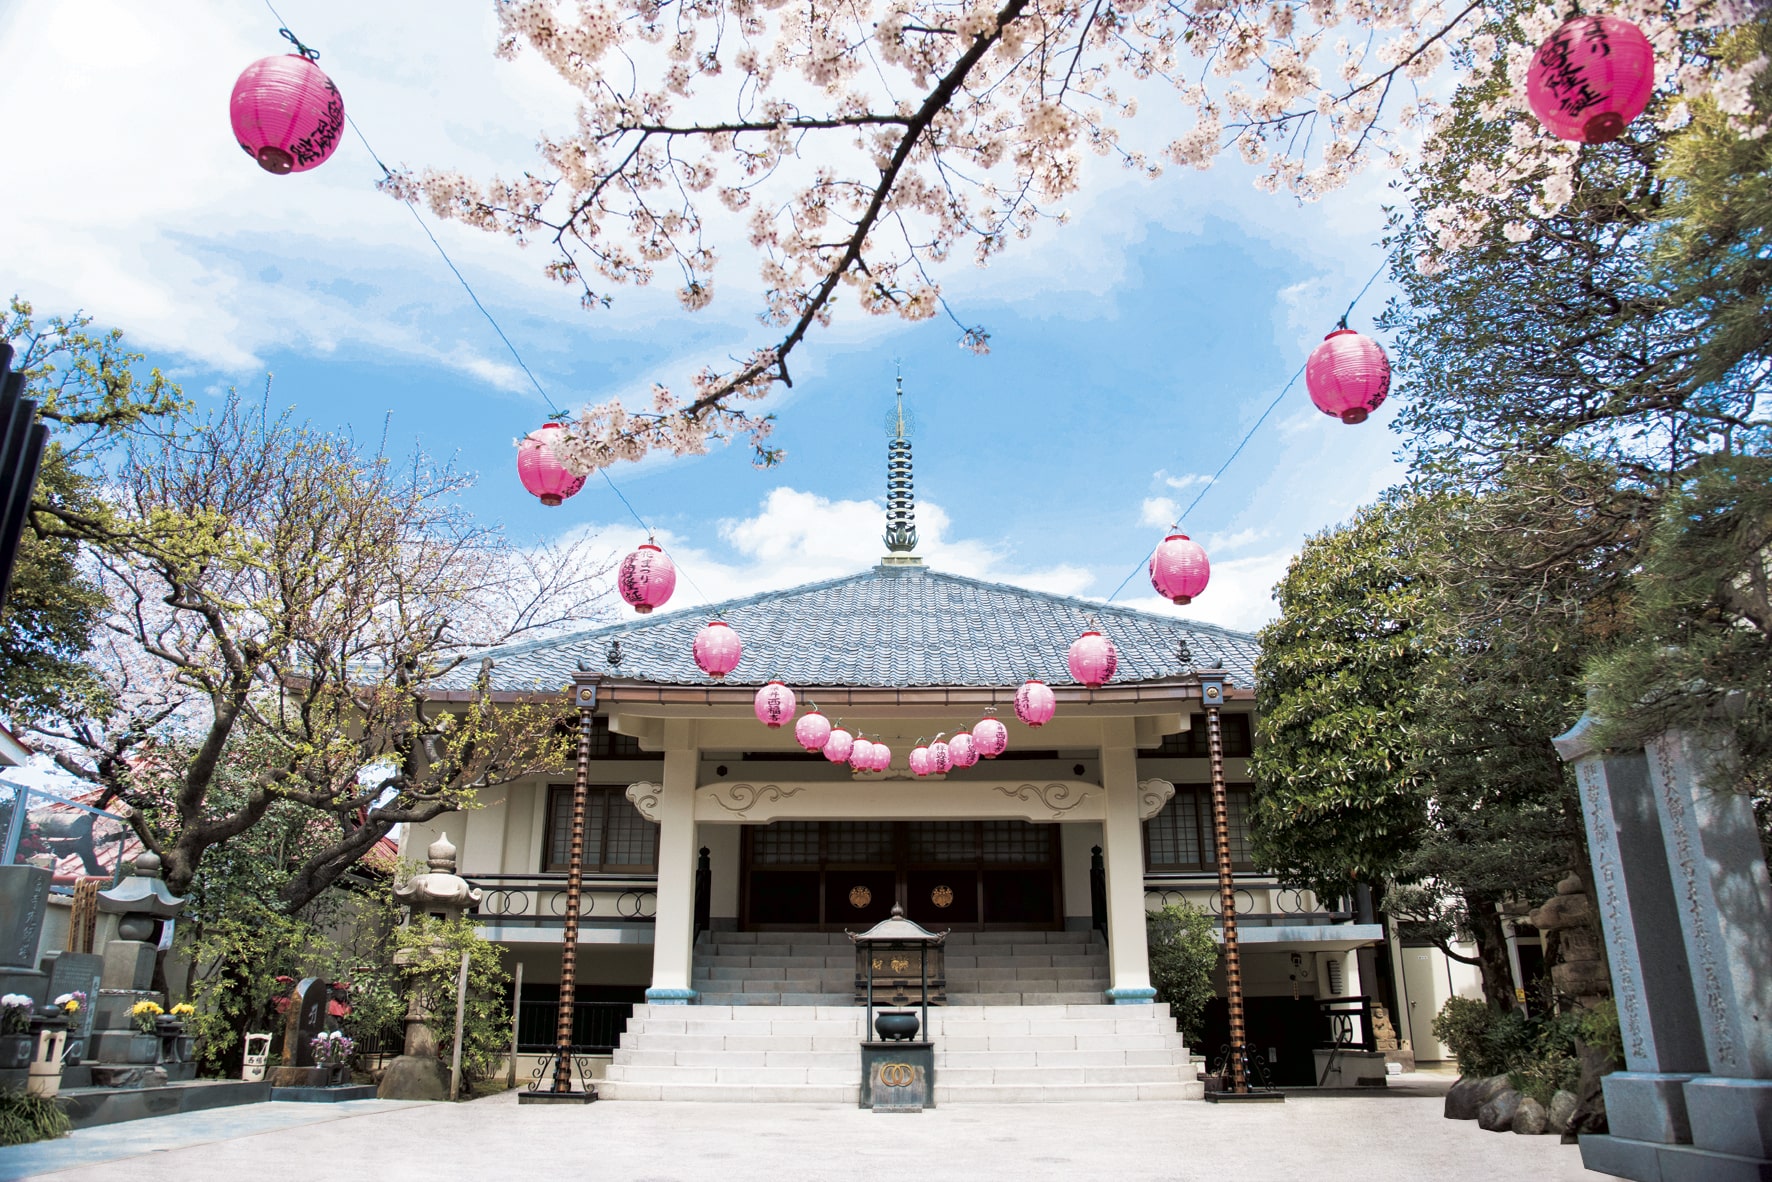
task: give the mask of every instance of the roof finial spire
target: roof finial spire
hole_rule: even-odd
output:
[[[896,405],[886,422],[890,438],[888,454],[886,531],[883,537],[889,551],[883,560],[883,565],[920,565],[922,560],[914,555],[918,539],[915,521],[915,505],[910,436],[914,423],[905,410],[901,368],[896,366]]]

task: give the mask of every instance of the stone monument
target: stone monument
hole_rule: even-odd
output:
[[[46,1003],[47,976],[36,967],[52,877],[52,871],[29,865],[0,866],[0,993],[15,993],[30,996],[35,1007],[40,1008]]]
[[[446,1100],[449,1094],[448,1067],[440,1060],[436,1035],[431,1025],[439,1017],[429,1008],[433,1000],[426,997],[415,981],[409,986],[403,1054],[387,1065],[377,1091],[378,1098],[412,1100]],[[427,850],[429,870],[395,886],[393,893],[397,902],[406,906],[412,916],[425,916],[448,921],[479,905],[483,893],[456,875],[456,849],[443,833]],[[410,969],[442,955],[443,949],[404,949],[395,955],[396,965]]]
[[[130,1012],[136,1003],[149,1000],[165,1009],[167,998],[152,988],[153,973],[162,931],[181,911],[186,899],[173,895],[160,876],[161,858],[148,851],[135,858],[133,874],[98,896],[98,911],[118,915],[116,935],[106,944],[102,958],[101,987],[96,995],[88,1045],[92,1082],[98,1086],[123,1087],[159,1086],[171,1080],[193,1080],[196,1063],[172,1059],[166,1054],[168,1039],[138,1030]]]
[[[327,1003],[331,990],[326,982],[311,977],[302,979],[295,987],[286,1010],[280,1064],[269,1069],[269,1077],[274,1087],[321,1087],[330,1082],[331,1070],[317,1063],[312,1043],[315,1037],[328,1029]]]
[[[1603,1078],[1610,1134],[1581,1136],[1582,1161],[1589,1169],[1648,1182],[1686,1178],[1725,1182],[1772,1178],[1772,893],[1749,799],[1727,788],[1733,757],[1725,732],[1669,731],[1636,750],[1603,750],[1594,739],[1596,722],[1587,716],[1554,742],[1563,758],[1575,765],[1627,1068]]]

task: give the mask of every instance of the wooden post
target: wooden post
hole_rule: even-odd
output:
[[[462,1055],[462,1043],[465,1014],[465,1002],[471,953],[464,950],[461,959],[457,990],[451,1072],[450,1098],[452,1102],[458,1098]]]
[[[1227,1065],[1230,1091],[1241,1094],[1247,1091],[1244,1055],[1245,1029],[1236,916],[1236,900],[1229,839],[1228,800],[1224,774],[1222,733],[1219,704],[1222,700],[1222,679],[1214,682],[1203,679],[1202,697],[1206,707],[1215,848],[1218,876],[1225,962],[1230,1051]]]
[[[524,966],[523,961],[517,960],[514,977],[509,1064],[507,1079],[507,1086],[514,1089],[517,1085],[518,1043],[520,1013]]]
[[[588,789],[590,746],[597,692],[594,679],[584,677],[583,665],[576,681],[575,695],[579,716],[579,724],[563,928],[553,1092],[562,1096],[573,1093],[572,1079],[576,986],[576,955],[579,929],[586,805]]]

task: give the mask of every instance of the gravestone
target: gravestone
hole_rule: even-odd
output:
[[[1584,1165],[1591,1170],[1652,1182],[1679,1177],[1729,1182],[1772,1177],[1772,976],[1765,971],[1772,942],[1772,896],[1748,798],[1720,788],[1730,765],[1726,735],[1671,732],[1636,750],[1605,750],[1594,741],[1595,721],[1586,717],[1553,742],[1564,759],[1575,764],[1601,925],[1609,959],[1627,1067],[1602,1079],[1610,1134],[1580,1137]]]
[[[316,1063],[312,1040],[326,1030],[329,986],[317,978],[304,978],[297,985],[286,1014],[282,1062],[285,1067],[314,1067]]]
[[[47,976],[36,967],[52,877],[51,871],[33,865],[0,866],[0,993],[17,993],[30,996],[38,1009],[46,1003]]]
[[[42,964],[48,976],[47,994],[50,1000],[71,992],[85,993],[87,1000],[71,1017],[64,1062],[77,1064],[88,1058],[88,1047],[97,1011],[105,959],[99,955],[63,951],[45,955]]]

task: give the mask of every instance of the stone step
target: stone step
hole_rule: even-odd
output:
[[[706,1005],[749,1007],[808,1006],[838,1005],[851,999],[852,995],[848,993],[805,991],[790,992],[704,992],[699,1000]]]
[[[1100,1000],[1102,993],[1098,990],[1083,991],[1061,991],[1014,993],[964,993],[950,992],[949,999],[952,1003],[973,1006],[1032,1006],[1082,1004]]]
[[[1173,1064],[1132,1066],[1076,1067],[1037,1066],[1033,1067],[999,1066],[948,1067],[937,1062],[936,1071],[937,1084],[964,1085],[989,1084],[1026,1084],[1046,1086],[1073,1086],[1093,1084],[1181,1083],[1183,1066]],[[1187,1078],[1193,1078],[1191,1067]]]
[[[945,1084],[938,1074],[935,1089],[936,1105],[983,1103],[1070,1103],[1181,1100],[1202,1100],[1205,1086],[1199,1082],[1092,1084],[1065,1086],[1014,1084]]]
[[[823,993],[840,991],[840,985],[820,976],[788,975],[771,975],[761,970],[758,975],[738,978],[696,978],[690,984],[700,992],[739,993]]]
[[[1091,931],[1068,931],[996,931],[984,932],[950,931],[946,942],[948,946],[984,944],[1101,944],[1098,935]],[[701,946],[717,945],[822,944],[848,948],[853,946],[846,933],[840,932],[725,932],[703,933],[697,942]]]
[[[859,1102],[859,1081],[843,1084],[774,1084],[770,1085],[736,1084],[639,1083],[605,1080],[596,1085],[600,1100],[762,1103],[829,1103],[855,1107]]]

